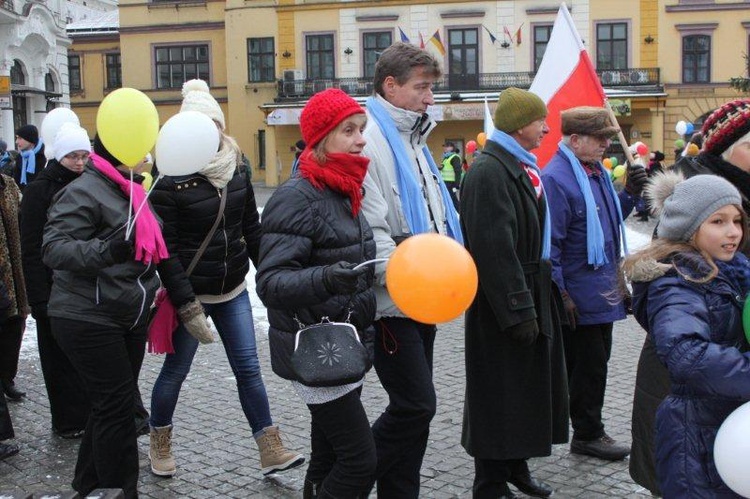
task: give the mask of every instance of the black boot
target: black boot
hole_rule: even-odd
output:
[[[20,401],[24,396],[25,398],[26,393],[18,389],[15,384],[13,380],[10,381],[2,380],[2,388],[5,395],[9,400],[14,401]]]

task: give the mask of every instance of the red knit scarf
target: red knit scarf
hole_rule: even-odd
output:
[[[322,190],[325,186],[350,198],[352,210],[352,214],[356,217],[361,205],[362,195],[362,185],[370,159],[364,156],[345,153],[339,153],[327,154],[327,161],[322,165],[318,163],[310,150],[305,150],[299,158],[299,170],[302,177],[306,179],[315,187]]]

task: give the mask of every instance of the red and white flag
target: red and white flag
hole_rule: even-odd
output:
[[[548,112],[547,123],[550,129],[539,148],[533,151],[538,159],[538,165],[543,166],[549,161],[556,150],[561,137],[560,112],[573,107],[586,105],[602,107],[606,99],[602,86],[565,3],[560,6],[540,67],[529,90],[536,94],[547,104]]]

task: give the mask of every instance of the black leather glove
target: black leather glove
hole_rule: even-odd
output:
[[[108,250],[115,264],[123,263],[133,258],[134,252],[134,246],[132,241],[121,239],[112,239],[108,245]]]
[[[48,319],[47,308],[47,302],[42,302],[31,305],[32,313],[32,317],[36,320],[44,320]]]
[[[625,189],[628,193],[634,196],[640,196],[648,180],[648,175],[644,167],[640,165],[632,165],[628,164]]]
[[[323,275],[323,283],[327,290],[332,294],[351,294],[356,293],[360,276],[364,274],[367,270],[366,265],[354,271],[356,264],[341,261],[324,268]]]
[[[540,331],[539,330],[536,318],[516,325],[510,328],[509,329],[509,333],[514,340],[524,345],[531,346],[536,340]]]
[[[561,294],[569,326],[571,330],[575,330],[577,325],[577,315],[578,317],[577,307],[575,303],[566,291],[562,291]]]

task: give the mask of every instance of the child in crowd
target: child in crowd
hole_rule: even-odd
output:
[[[624,260],[624,272],[633,284],[633,307],[635,316],[654,343],[659,360],[669,371],[671,386],[669,394],[659,407],[656,417],[655,440],[656,475],[663,497],[736,497],[720,479],[713,461],[713,444],[720,425],[731,412],[750,398],[750,354],[743,333],[741,316],[744,298],[750,288],[750,270],[747,257],[739,251],[744,245],[747,219],[739,191],[725,179],[712,175],[698,175],[686,180],[680,174],[669,172],[655,177],[646,194],[658,215],[657,236],[648,247]]]

